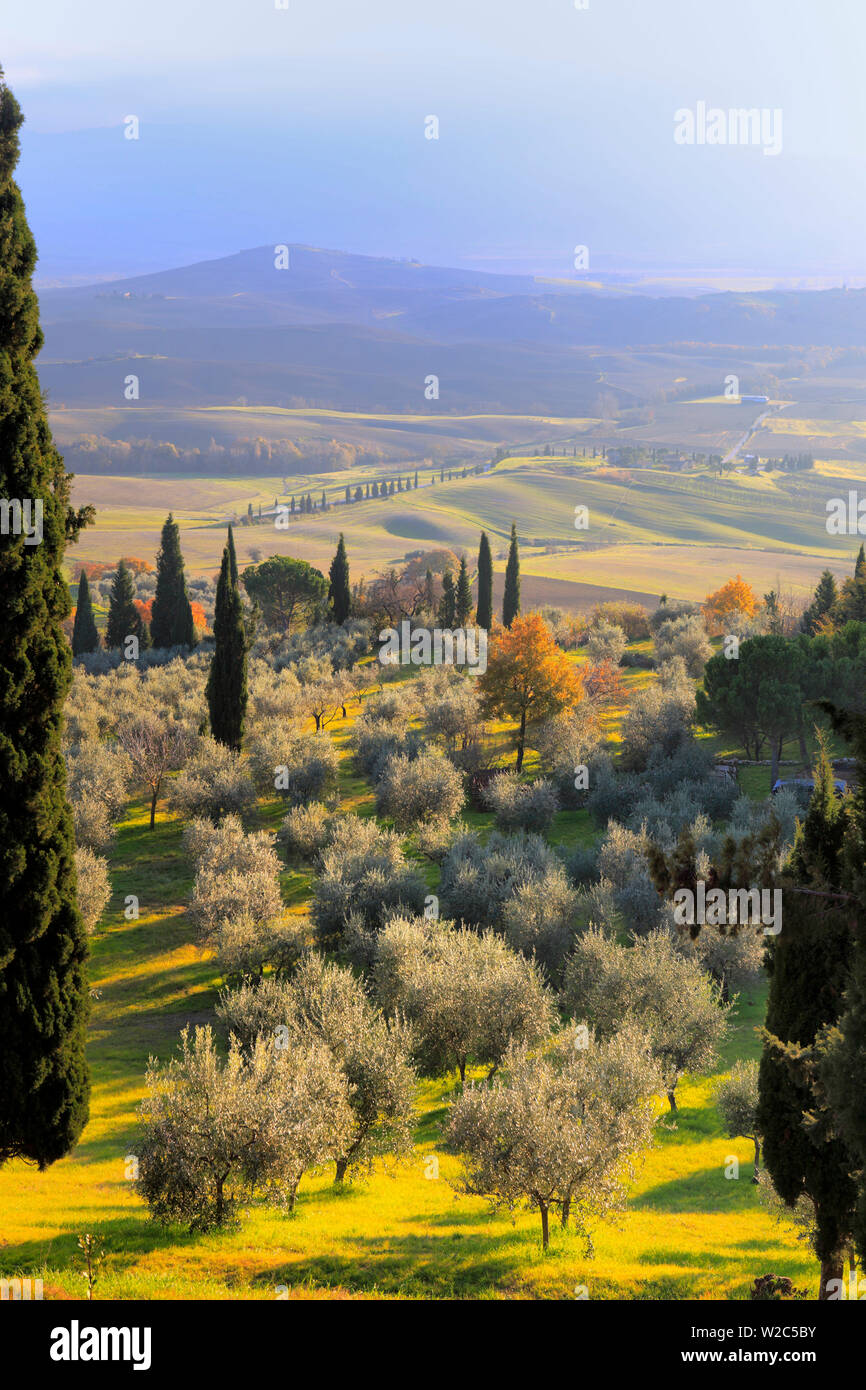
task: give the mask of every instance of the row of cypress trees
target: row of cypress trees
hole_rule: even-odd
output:
[[[128,637],[136,637],[140,648],[150,645],[158,647],[194,647],[196,639],[192,610],[188,594],[178,526],[170,513],[162,529],[160,550],[157,559],[156,586],[149,627],[144,623],[136,606],[133,577],[124,561],[120,559],[112,584],[106,630],[106,647],[113,648],[122,647]],[[79,579],[78,594],[72,638],[72,653],[76,656],[96,650],[99,643],[87,573],[82,569]]]

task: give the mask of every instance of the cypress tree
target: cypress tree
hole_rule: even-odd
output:
[[[142,637],[142,620],[134,601],[134,590],[133,577],[122,559],[118,563],[111,590],[105,638],[106,648],[121,648],[128,636]]]
[[[348,563],[343,533],[340,533],[337,549],[331,564],[329,574],[330,581],[329,596],[333,620],[337,624],[344,624],[349,616],[351,605],[351,598]]]
[[[99,638],[93,611],[88,579],[86,571],[82,569],[79,577],[78,592],[72,637],[72,653],[76,656],[96,650],[99,645]]]
[[[228,552],[229,560],[229,573],[232,584],[238,586],[238,570],[235,547],[233,537],[233,531],[230,523],[227,529],[227,539],[226,548]]]
[[[29,523],[0,536],[0,587],[5,616],[0,633],[0,868],[0,1067],[0,1162],[19,1156],[43,1168],[66,1154],[77,1141],[88,1117],[89,1083],[85,1055],[87,996],[85,974],[86,936],[76,902],[73,828],[61,748],[63,709],[71,678],[71,650],[61,627],[70,610],[70,593],[61,569],[66,545],[93,516],[92,508],[73,511],[69,505],[69,478],[51,437],[33,359],[42,346],[37,299],[30,283],[37,256],[14,173],[19,151],[20,110],[0,71],[0,497],[32,505]]]
[[[455,609],[456,619],[459,626],[464,626],[469,620],[472,608],[472,596],[465,556],[461,558],[455,597]]]
[[[866,578],[866,549],[862,543],[861,544],[855,566],[854,575],[856,579]]]
[[[838,1136],[829,1111],[815,1083],[815,1046],[823,1031],[837,1021],[850,968],[852,936],[848,910],[828,894],[839,887],[844,871],[843,842],[846,815],[834,796],[832,769],[822,746],[815,771],[815,787],[807,815],[799,830],[788,873],[782,881],[785,925],[768,950],[771,976],[759,1080],[759,1124],[764,1136],[764,1162],[777,1192],[790,1207],[804,1194],[813,1200],[816,1223],[815,1249],[821,1264],[820,1298],[827,1299],[829,1281],[843,1278],[845,1254],[850,1241],[856,1189],[851,1177],[852,1157]],[[796,891],[808,886],[810,893]]]
[[[439,607],[439,620],[444,629],[451,630],[455,623],[456,601],[456,591],[450,570],[446,570],[443,576],[443,592]]]
[[[162,529],[161,546],[157,559],[156,590],[152,608],[150,628],[152,642],[155,647],[195,646],[193,617],[187,591],[183,560],[180,547],[178,527],[170,513]]]
[[[215,648],[209,672],[206,690],[212,736],[216,741],[237,750],[241,747],[247,701],[247,643],[242,606],[236,571],[232,574],[233,544],[229,528],[229,537],[223,552],[215,602],[214,630]]]
[[[514,619],[520,612],[520,584],[519,553],[516,529],[516,525],[512,523],[511,537],[505,575],[505,583],[503,601],[503,626],[510,627]]]
[[[487,532],[481,532],[478,559],[478,595],[476,615],[476,625],[489,631],[493,620],[493,576],[492,557]]]
[[[435,586],[433,572],[428,566],[425,576],[425,605],[428,613],[433,614],[435,606]]]

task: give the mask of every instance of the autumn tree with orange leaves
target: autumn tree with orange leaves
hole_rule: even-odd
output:
[[[758,600],[751,586],[738,574],[735,578],[728,581],[719,589],[707,596],[703,605],[703,611],[709,632],[713,635],[718,635],[726,632],[732,619],[742,615],[752,617],[757,610]]]
[[[491,635],[487,669],[479,680],[484,705],[489,714],[514,720],[518,722],[516,770],[522,770],[528,725],[543,721],[576,704],[583,698],[583,683],[580,675],[563,651],[557,646],[541,616],[537,614],[515,617],[509,629],[495,623]]]

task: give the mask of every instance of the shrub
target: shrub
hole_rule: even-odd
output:
[[[497,829],[508,832],[523,830],[544,834],[549,830],[559,806],[558,796],[550,782],[541,780],[525,784],[514,771],[498,774],[484,789],[484,801],[493,810]]]
[[[312,926],[307,918],[290,917],[274,922],[258,921],[245,910],[232,917],[220,919],[211,936],[211,943],[215,950],[219,968],[224,978],[246,980],[262,976],[265,966],[271,966],[277,975],[291,971],[313,943]]]

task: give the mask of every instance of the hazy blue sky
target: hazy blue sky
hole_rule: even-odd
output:
[[[40,246],[42,277],[131,272],[222,254],[279,239],[436,261],[571,275],[574,244],[589,245],[591,268],[726,267],[766,274],[853,278],[866,275],[863,228],[866,203],[861,151],[866,120],[866,6],[862,0],[596,0],[580,11],[571,0],[366,0],[290,0],[283,11],[270,0],[152,0],[142,7],[111,0],[44,0],[4,17],[2,63],[28,117],[20,179]],[[673,113],[699,104],[782,110],[782,150],[773,158],[754,145],[677,145]],[[124,140],[121,121],[131,113],[142,121],[139,141]],[[439,116],[439,140],[424,139],[426,116]]]

